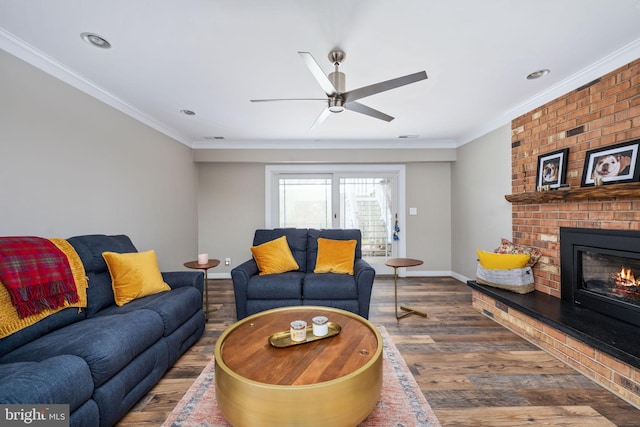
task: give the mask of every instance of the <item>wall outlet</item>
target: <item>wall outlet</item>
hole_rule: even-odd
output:
[[[230,266],[231,264],[231,258],[225,258],[225,262],[224,262],[226,266]]]

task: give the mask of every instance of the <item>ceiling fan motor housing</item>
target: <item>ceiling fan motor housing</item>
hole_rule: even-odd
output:
[[[336,90],[336,95],[329,98],[329,110],[334,113],[338,113],[344,111],[344,99],[341,95],[345,92],[346,82],[346,77],[344,73],[336,71],[329,74],[328,78],[333,85]]]

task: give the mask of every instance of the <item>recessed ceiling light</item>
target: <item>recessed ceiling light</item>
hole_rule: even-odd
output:
[[[207,140],[223,140],[225,139],[224,136],[205,136],[204,139]]]
[[[404,139],[413,139],[418,138],[419,135],[401,135],[397,138]]]
[[[190,116],[194,116],[196,113],[194,111],[186,109],[183,109],[179,111],[186,115]]]
[[[548,69],[543,69],[533,72],[526,76],[526,79],[531,80],[537,79],[541,77],[545,76],[550,73],[550,70]]]
[[[111,44],[107,40],[100,36],[93,33],[85,32],[81,34],[81,38],[88,43],[92,45],[100,48],[107,49],[111,48]]]

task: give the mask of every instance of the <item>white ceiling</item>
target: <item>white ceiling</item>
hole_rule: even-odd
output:
[[[640,57],[640,0],[208,0],[1,0],[0,5],[0,47],[193,148],[272,146],[285,143],[317,147],[324,142],[365,147],[381,143],[420,147],[454,146],[463,144],[552,99]],[[337,46],[348,55],[341,69],[346,75],[348,90],[423,70],[428,73],[429,79],[363,99],[359,102],[395,117],[390,123],[349,111],[331,115],[318,129],[309,129],[325,105],[311,102],[249,103],[254,98],[319,98],[325,96],[296,51],[309,51],[327,74],[333,69],[326,55]],[[80,39],[83,32],[99,33],[113,45],[109,50],[95,48]],[[526,80],[525,75],[542,68],[551,69],[550,75],[538,80]],[[195,116],[180,114],[181,109],[194,110]],[[401,135],[418,135],[416,139],[397,139]]]

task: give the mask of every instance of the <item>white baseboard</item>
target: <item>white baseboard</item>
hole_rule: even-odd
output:
[[[208,278],[211,279],[231,279],[231,275],[230,272],[223,272],[221,273],[208,273]]]
[[[403,274],[399,272],[399,277],[451,277],[461,282],[466,283],[470,279],[465,276],[455,272],[449,271],[423,271],[409,270]],[[208,273],[208,279],[230,279],[231,277],[230,272],[222,272],[220,273]]]
[[[403,272],[399,269],[399,277],[447,277],[451,276],[452,272],[450,271],[428,271],[411,269]]]
[[[466,281],[473,280],[465,276],[455,272],[452,272],[451,277],[466,284],[468,282]]]

